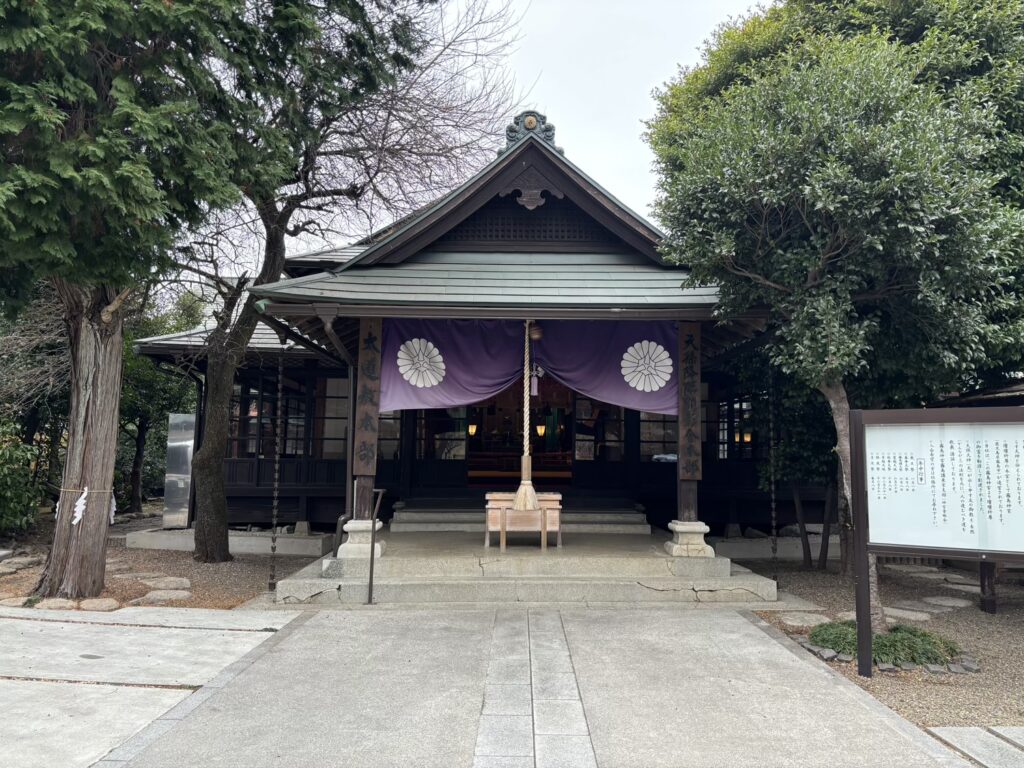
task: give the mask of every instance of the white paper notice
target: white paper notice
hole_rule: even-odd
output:
[[[865,451],[870,543],[1010,552],[1024,552],[1024,495],[1022,469],[1024,465],[1024,424],[976,424],[865,425]]]

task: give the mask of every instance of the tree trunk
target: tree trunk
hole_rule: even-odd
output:
[[[831,533],[831,524],[833,516],[837,509],[836,497],[837,489],[835,482],[831,482],[827,484],[826,492],[825,507],[823,516],[822,537],[818,559],[818,569],[823,571],[827,570],[828,557],[829,551],[829,541]]]
[[[76,598],[97,596],[104,588],[105,557],[118,431],[118,414],[121,383],[123,315],[120,306],[125,294],[117,296],[107,287],[92,288],[71,284],[61,279],[53,280],[64,307],[71,359],[70,405],[67,448],[53,544],[44,571],[36,589],[37,595]],[[75,504],[86,488],[83,511],[75,524]]]
[[[224,349],[226,342],[222,341],[214,346],[210,344],[216,334],[228,335],[217,329],[208,341],[207,368],[205,383],[203,436],[200,447],[194,454],[192,464],[192,480],[194,485],[196,510],[194,559],[201,562],[223,562],[231,560],[228,537],[228,516],[223,466],[227,450],[232,390],[237,365],[225,359]]]
[[[229,550],[227,505],[223,471],[229,436],[229,418],[233,386],[237,368],[245,358],[245,352],[258,322],[259,314],[255,308],[256,298],[250,294],[237,294],[227,301],[221,316],[225,319],[207,338],[203,433],[201,445],[193,456],[192,469],[196,507],[194,559],[201,562],[222,562],[232,559]],[[283,271],[285,256],[285,229],[290,213],[279,212],[271,203],[259,207],[266,232],[266,242],[262,267],[253,284],[258,285],[277,280]],[[244,298],[242,308],[235,313],[236,304]]]
[[[136,430],[134,452],[130,478],[130,501],[129,512],[133,514],[141,514],[143,499],[143,478],[144,456],[147,436],[150,429],[149,419],[145,417],[140,417]]]
[[[804,511],[801,494],[797,483],[793,482],[790,485],[802,549],[802,564],[805,569],[811,569],[813,564]]]
[[[848,528],[848,539],[852,541],[852,499],[852,480],[850,428],[850,407],[845,385],[840,381],[822,383],[819,388],[830,406],[837,435],[837,446],[840,510],[845,505],[845,520],[841,519],[841,526]],[[887,625],[879,591],[876,560],[875,555],[869,555],[868,577],[871,605],[871,625],[873,634],[881,634],[887,631]]]
[[[41,423],[41,414],[39,406],[34,406],[22,417],[22,442],[27,445],[33,445]]]

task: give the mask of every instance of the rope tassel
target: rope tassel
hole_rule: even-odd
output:
[[[539,509],[539,502],[532,481],[532,462],[530,452],[530,403],[531,381],[530,326],[531,321],[527,320],[524,325],[524,362],[523,385],[523,453],[521,461],[521,481],[513,502],[513,509],[519,511],[533,511]]]

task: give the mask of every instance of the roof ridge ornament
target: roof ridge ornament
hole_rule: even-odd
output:
[[[564,150],[555,145],[555,127],[553,123],[548,123],[545,115],[534,110],[527,110],[516,115],[506,129],[506,146],[498,154],[502,154],[527,135],[531,134],[551,145],[559,154],[564,154]]]

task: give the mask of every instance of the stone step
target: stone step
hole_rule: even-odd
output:
[[[374,603],[388,604],[556,602],[560,603],[731,602],[776,601],[775,581],[751,574],[742,574],[727,577],[693,580],[674,578],[621,579],[592,577],[551,579],[537,577],[458,579],[392,579],[374,580]],[[366,602],[367,586],[364,580],[298,579],[281,580],[277,586],[277,601],[290,604],[360,604]]]
[[[941,727],[928,729],[934,736],[986,768],[1018,768],[1024,764],[1024,751],[1009,741],[979,727]]]
[[[648,557],[624,556],[571,556],[550,548],[549,554],[530,557],[501,555],[494,547],[494,554],[482,554],[478,557],[452,556],[414,557],[389,557],[386,550],[384,556],[377,559],[374,567],[376,579],[479,579],[505,577],[543,577],[550,578],[577,577],[633,579],[686,577],[691,578],[729,577],[732,566],[727,558],[678,558],[665,556],[655,551]],[[319,574],[326,578],[343,579],[365,579],[368,574],[368,558],[323,558]]]
[[[483,522],[458,521],[450,522],[416,522],[392,521],[389,528],[393,533],[426,532],[476,532],[482,534],[485,527]],[[562,522],[563,533],[594,533],[651,535],[651,526],[645,522],[617,523],[572,522]]]
[[[414,511],[400,510],[395,512],[391,522],[412,523],[446,523],[450,522],[465,523],[482,523],[485,514],[482,510],[464,511]],[[646,516],[640,512],[626,510],[614,512],[568,512],[563,510],[561,514],[562,523],[608,523],[631,524],[646,524]]]

